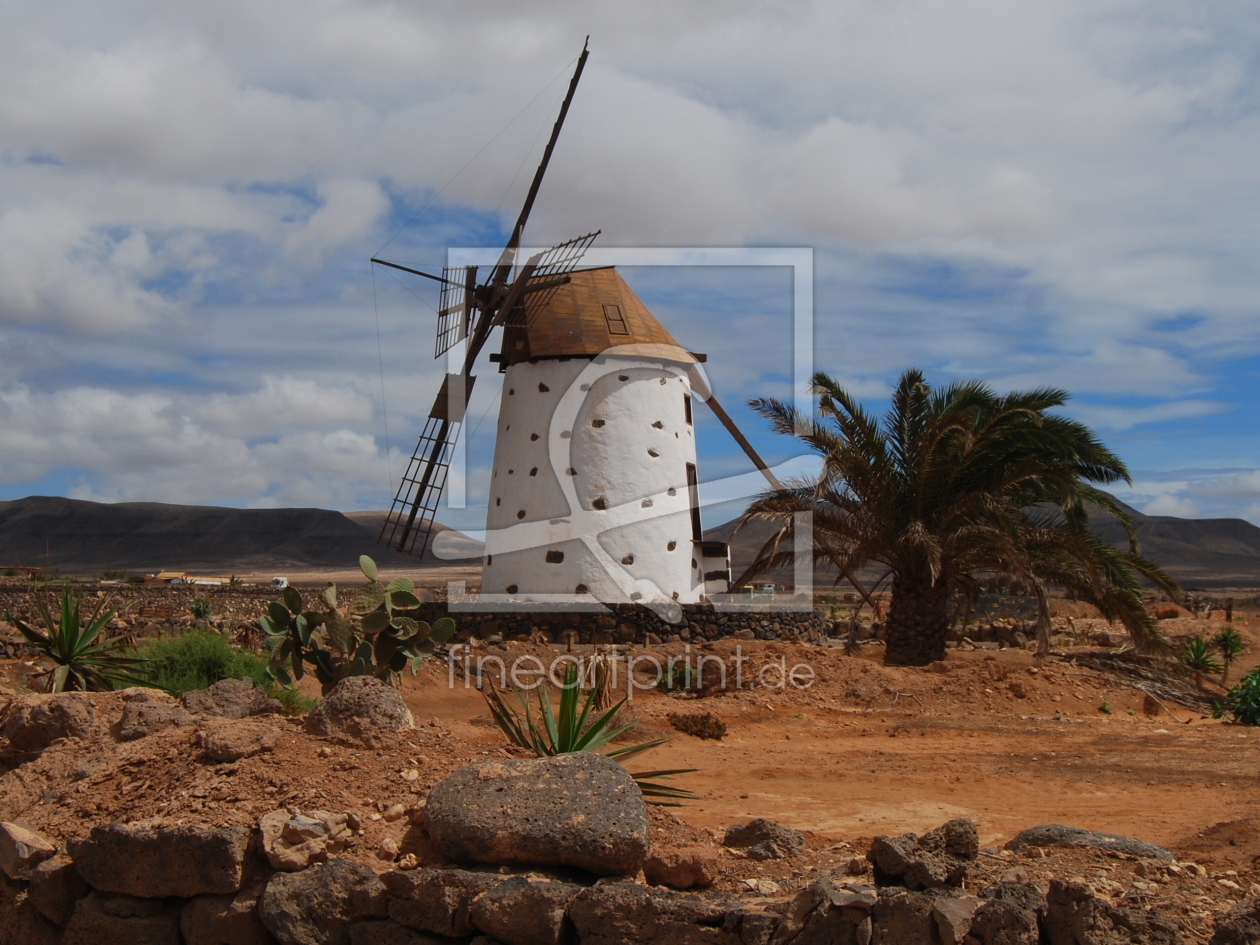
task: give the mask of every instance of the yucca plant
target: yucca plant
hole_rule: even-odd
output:
[[[1222,669],[1221,663],[1212,655],[1211,647],[1202,635],[1197,635],[1186,643],[1180,661],[1186,667],[1191,670],[1194,675],[1196,686],[1201,686],[1203,675],[1220,673]]]
[[[526,697],[519,690],[512,690],[519,704],[519,709],[509,704],[504,694],[489,681],[482,691],[496,723],[511,743],[545,757],[580,751],[597,751],[636,725],[636,721],[617,726],[616,719],[628,696],[623,698],[601,714],[597,708],[603,699],[606,677],[596,672],[593,686],[583,694],[579,687],[577,665],[571,662],[565,666],[558,709],[553,709],[550,698],[540,684],[536,693],[537,715]],[[698,795],[679,787],[660,783],[660,779],[693,772],[698,769],[666,769],[631,773],[645,798],[658,799],[648,801],[661,806],[679,806],[672,801],[680,799],[698,799]],[[665,743],[666,737],[605,752],[606,756],[621,762]]]
[[[101,599],[84,624],[82,617],[82,599],[66,588],[62,589],[60,622],[55,621],[46,604],[41,599],[36,605],[46,629],[43,633],[10,613],[6,618],[45,657],[56,665],[45,673],[48,692],[81,691],[110,691],[119,683],[130,685],[150,685],[147,681],[132,672],[145,662],[141,659],[127,656],[119,652],[126,644],[125,638],[103,638],[104,630],[117,611],[113,609],[105,610],[107,600]]]
[[[1229,670],[1232,664],[1245,650],[1245,644],[1241,635],[1234,628],[1230,627],[1220,631],[1211,641],[1221,655],[1223,668],[1221,673],[1222,685],[1227,685],[1227,678]]]

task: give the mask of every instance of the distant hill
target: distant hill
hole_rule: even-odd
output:
[[[67,573],[97,573],[110,569],[149,572],[163,569],[227,573],[236,570],[299,568],[339,570],[356,568],[359,555],[367,553],[383,566],[415,568],[417,559],[391,551],[376,543],[381,515],[357,522],[339,512],[319,509],[245,509],[142,503],[105,504],[55,497],[30,497],[0,503],[0,565],[51,566]],[[424,562],[447,564],[426,555]]]
[[[112,569],[145,572],[167,569],[223,573],[284,568],[341,570],[355,568],[360,554],[368,553],[383,566],[413,568],[477,561],[481,544],[440,524],[432,542],[441,557],[429,550],[422,561],[385,549],[376,542],[384,512],[340,512],[318,509],[245,509],[142,503],[103,504],[56,497],[32,497],[0,503],[0,566],[50,564],[66,573],[90,574]],[[1240,519],[1188,519],[1145,515],[1130,508],[1143,553],[1164,567],[1186,588],[1260,587],[1260,528]],[[758,523],[736,534],[732,549],[733,569],[737,577],[774,529]],[[1099,516],[1094,524],[1098,533],[1114,544],[1124,544],[1123,530],[1111,516]],[[705,530],[710,540],[729,540],[737,524],[733,521]]]
[[[1131,517],[1136,529],[1141,553],[1163,567],[1185,588],[1260,587],[1260,528],[1242,519],[1184,519],[1168,516],[1149,516],[1120,503]],[[776,530],[766,523],[755,523],[736,534],[732,548],[733,577],[737,577]],[[1095,515],[1092,525],[1098,534],[1116,546],[1128,546],[1124,531],[1116,519],[1109,515]],[[729,540],[737,522],[733,521],[705,530],[705,537],[714,540]]]

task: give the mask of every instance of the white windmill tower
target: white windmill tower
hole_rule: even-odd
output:
[[[445,378],[383,527],[380,542],[402,552],[424,554],[473,381],[472,369],[493,328],[502,327],[502,349],[489,357],[504,375],[488,507],[482,594],[520,600],[630,602],[668,609],[729,590],[730,564],[726,545],[702,540],[693,413],[695,400],[705,401],[776,488],[779,484],[712,395],[700,365],[705,357],[684,350],[611,267],[573,271],[598,232],[564,243],[516,265],[524,228],[588,56],[584,48],[543,156],[510,239],[486,283],[477,283],[477,267],[447,268],[441,278],[381,260],[372,261],[443,282],[435,357],[467,338],[463,371]]]

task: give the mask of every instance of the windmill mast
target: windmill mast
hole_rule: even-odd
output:
[[[492,328],[529,292],[542,288],[527,285],[541,254],[524,266],[515,281],[508,284],[525,228],[588,57],[588,35],[539,166],[513,230],[487,285],[475,286],[475,269],[467,270],[463,306],[465,320],[475,307],[478,316],[468,336],[468,344],[461,372],[444,379],[380,535],[381,543],[412,554],[418,541],[421,556],[426,548],[452,453],[474,378],[471,372]],[[437,278],[413,269],[373,258],[372,262],[431,278]],[[566,267],[575,266],[579,253]],[[439,346],[443,335],[439,318]],[[452,282],[444,277],[436,280],[447,284]],[[594,235],[585,239],[582,249]],[[461,331],[454,340],[465,337]]]

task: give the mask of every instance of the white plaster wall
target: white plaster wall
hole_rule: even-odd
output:
[[[692,395],[685,364],[645,358],[606,355],[596,359],[548,360],[512,365],[505,374],[489,499],[483,593],[517,596],[587,593],[604,602],[698,601],[704,590],[701,563],[693,546],[685,464],[696,463],[694,428],[685,419],[684,397]]]

